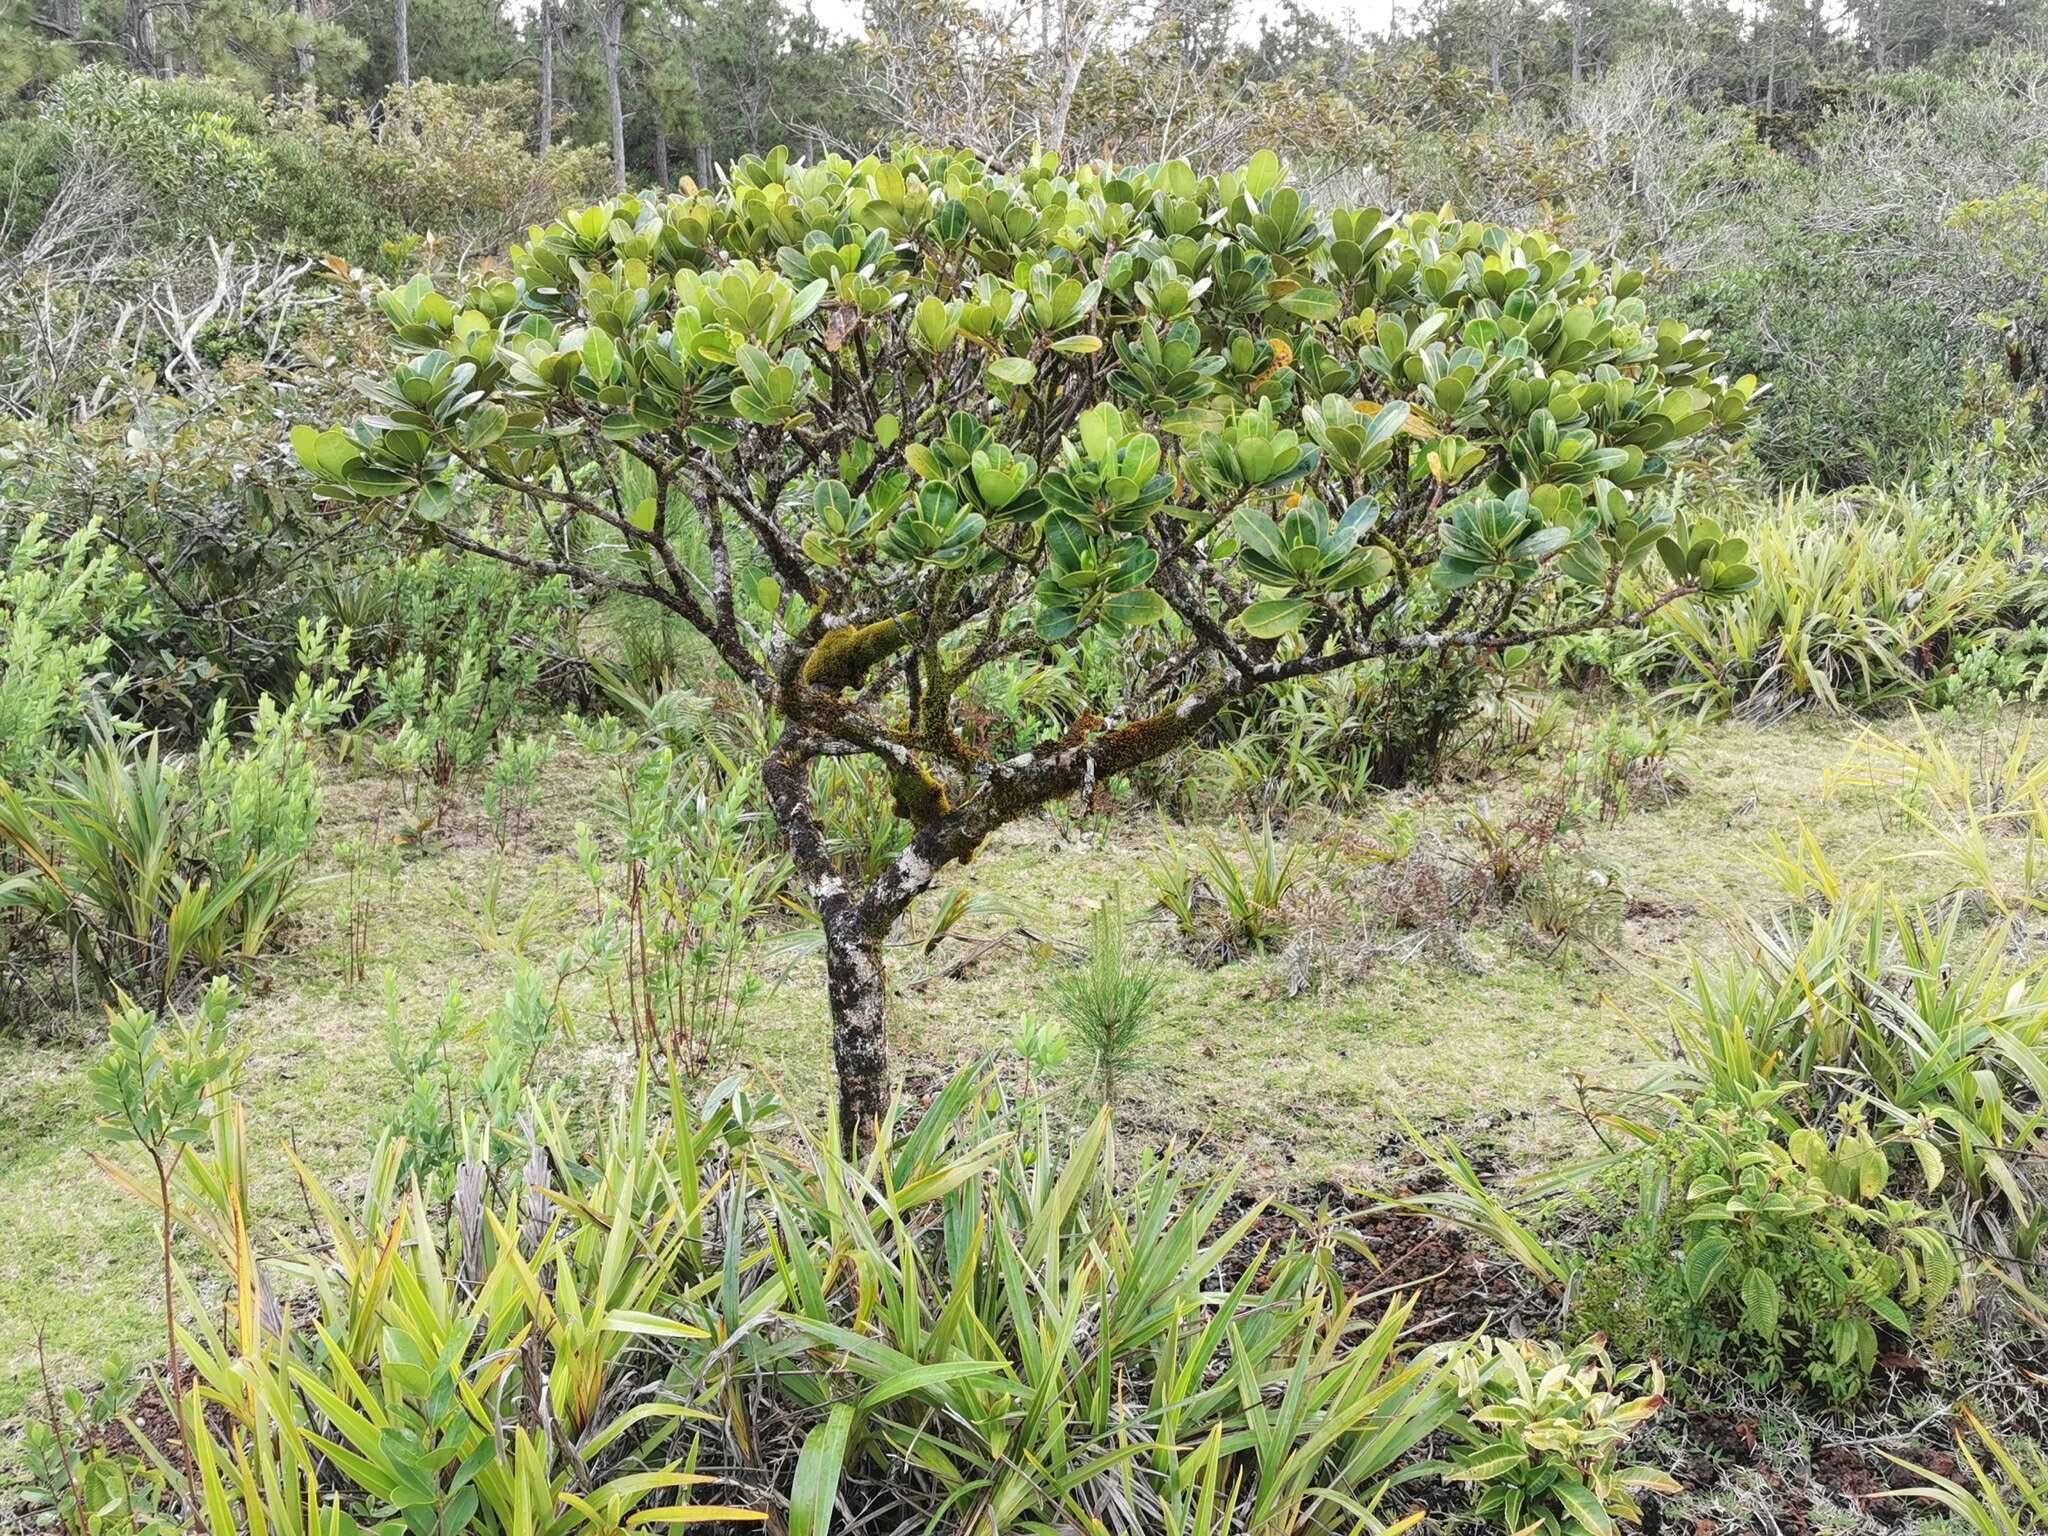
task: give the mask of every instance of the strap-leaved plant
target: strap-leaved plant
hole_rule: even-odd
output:
[[[1697,447],[1741,429],[1758,394],[1754,378],[1727,381],[1708,336],[1646,310],[1641,276],[1525,232],[1443,216],[1310,206],[1268,153],[1239,173],[1200,176],[1187,165],[1063,168],[1047,155],[1002,172],[964,154],[905,148],[885,157],[798,164],[781,151],[737,163],[718,189],[624,197],[566,213],[455,298],[420,278],[384,296],[402,360],[369,390],[372,412],[340,430],[295,430],[297,455],[327,494],[433,524],[453,546],[657,603],[693,626],[779,722],[761,779],[824,928],[842,1128],[852,1136],[888,1099],[883,940],[917,894],[1007,822],[1172,752],[1257,689],[1371,660],[1481,654],[1546,636],[1636,622],[1681,595],[1723,596],[1753,581],[1742,542],[1639,497]],[[977,673],[1010,658],[1076,645],[1091,630],[1129,649],[1143,683],[1126,709],[1004,758],[976,749],[963,693]],[[831,756],[866,756],[885,772],[914,835],[874,879],[837,866],[813,796],[810,766]],[[492,517],[459,512],[480,488],[501,497]]]

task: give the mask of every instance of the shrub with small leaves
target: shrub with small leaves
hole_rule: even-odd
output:
[[[232,994],[224,979],[216,979],[192,1017],[179,1022],[127,1003],[109,1011],[109,1045],[86,1074],[100,1125],[116,1138],[138,1146],[150,1160],[155,1185],[145,1193],[157,1210],[170,1393],[176,1408],[187,1490],[194,1516],[201,1498],[190,1444],[194,1426],[187,1422],[176,1313],[177,1289],[172,1251],[174,1216],[173,1182],[189,1151],[207,1138],[216,1113],[224,1108],[240,1058],[227,1037]],[[136,1187],[103,1158],[98,1159],[120,1184]]]

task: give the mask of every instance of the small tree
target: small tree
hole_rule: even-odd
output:
[[[172,1185],[188,1149],[206,1138],[222,1095],[228,1090],[239,1059],[226,1038],[232,994],[224,978],[215,980],[193,1018],[169,1028],[158,1014],[122,999],[119,1008],[109,1010],[109,1044],[87,1075],[100,1125],[114,1137],[137,1144],[149,1157],[154,1174],[168,1360],[167,1375],[178,1427],[192,1520],[199,1524],[203,1507],[191,1446],[195,1423],[187,1416],[176,1320],[176,1285],[172,1246],[175,1212]]]
[[[801,166],[781,150],[735,164],[719,190],[620,199],[566,213],[457,300],[420,278],[384,297],[404,360],[368,389],[375,412],[342,430],[295,429],[297,456],[325,492],[432,524],[454,546],[660,604],[690,624],[779,721],[761,781],[823,925],[842,1129],[852,1137],[888,1098],[883,941],[912,900],[1005,824],[1173,751],[1256,690],[1368,661],[1472,656],[1541,638],[1628,623],[1683,595],[1727,595],[1753,581],[1741,541],[1638,498],[1691,443],[1741,428],[1757,394],[1755,379],[1726,382],[1707,336],[1646,313],[1641,276],[1517,231],[1432,215],[1312,209],[1266,153],[1240,173],[1201,177],[1185,164],[1066,170],[1044,155],[1007,174],[940,150]],[[1128,649],[1143,682],[1115,709],[1004,758],[977,746],[964,692],[986,667],[1077,644],[1092,632]],[[811,765],[834,755],[873,759],[915,835],[874,879],[837,865],[812,796]],[[479,483],[518,498],[528,519],[452,517],[457,488]]]

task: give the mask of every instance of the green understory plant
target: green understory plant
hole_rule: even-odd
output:
[[[608,860],[587,828],[578,833],[578,866],[603,905],[596,944],[618,960],[609,983],[613,1020],[643,1050],[686,1072],[702,1071],[738,1041],[747,1011],[765,988],[753,962],[762,930],[790,887],[790,864],[768,841],[757,773],[725,759],[664,745],[635,749],[619,744],[601,804],[623,842],[620,860]]]
[[[334,844],[342,894],[336,908],[341,941],[340,976],[344,985],[357,986],[368,978],[372,937],[392,911],[403,870],[403,847],[386,830],[380,817],[367,826]]]
[[[541,1059],[563,1031],[563,1017],[558,996],[538,968],[522,963],[496,1003],[479,1014],[456,989],[449,990],[440,1015],[420,1039],[408,1039],[401,1026],[394,976],[386,976],[386,1056],[395,1075],[410,1091],[380,1129],[380,1136],[398,1146],[398,1176],[438,1203],[448,1198],[464,1162],[495,1170],[523,1152],[527,1141],[520,1127]]]
[[[1645,706],[1611,709],[1584,738],[1575,739],[1565,752],[1562,775],[1571,787],[1575,809],[1588,820],[1613,824],[1641,805],[1655,805],[1682,791],[1682,783],[1670,769],[1668,758],[1684,734],[1682,724]]]
[[[125,737],[103,719],[82,758],[29,785],[0,784],[0,846],[10,853],[17,871],[0,878],[0,913],[55,932],[104,997],[126,994],[161,1008],[185,981],[259,954],[299,890],[301,871],[317,825],[322,800],[309,737],[319,716],[264,700],[245,743],[232,742],[220,710],[196,757],[187,765],[167,761],[157,736]]]
[[[193,1014],[184,1020],[167,1019],[128,1003],[109,1011],[109,1044],[87,1074],[99,1125],[116,1139],[136,1145],[149,1160],[155,1183],[168,1362],[166,1374],[189,1498],[188,1515],[198,1521],[202,1502],[192,1444],[199,1431],[187,1411],[186,1391],[180,1357],[179,1296],[172,1250],[174,1227],[173,1185],[192,1148],[207,1138],[232,1084],[240,1056],[227,1039],[232,996],[225,979],[216,979]],[[233,1526],[215,1526],[217,1536],[230,1536]]]
[[[826,1139],[787,1151],[763,1143],[760,1169],[779,1217],[772,1262],[752,1267],[707,1308],[706,1331],[735,1339],[714,1385],[735,1432],[762,1442],[789,1436],[775,1421],[793,1408],[806,1431],[790,1475],[795,1489],[834,1489],[880,1528],[921,1527],[934,1519],[969,1536],[1060,1526],[1089,1530],[1121,1518],[1141,1530],[1178,1531],[1205,1497],[1228,1515],[1210,1528],[1271,1536],[1333,1524],[1370,1531],[1390,1523],[1407,1457],[1452,1411],[1441,1364],[1398,1343],[1411,1303],[1399,1300],[1375,1318],[1349,1297],[1318,1256],[1292,1243],[1239,1268],[1229,1260],[1263,1210],[1230,1215],[1232,1180],[1186,1177],[1170,1152],[1122,1164],[1107,1112],[1073,1138],[1041,1116],[1018,1123],[972,1072],[950,1082],[922,1118],[888,1121],[877,1151],[851,1163]],[[764,1295],[780,1308],[789,1346],[746,1324]]]
[[[484,779],[482,805],[496,845],[501,852],[526,832],[532,811],[539,801],[542,772],[554,755],[555,743],[549,735],[501,732]]]
[[[1956,1453],[1969,1475],[1969,1482],[1885,1452],[1888,1461],[1926,1480],[1917,1486],[1880,1491],[1878,1498],[1926,1500],[1944,1509],[1971,1536],[2037,1536],[2048,1529],[2048,1458],[2040,1450],[2007,1444],[1964,1402],[1956,1410],[1963,1423],[1954,1429]]]
[[[170,1485],[177,1473],[160,1459],[139,1448],[150,1443],[134,1412],[147,1384],[144,1376],[119,1359],[106,1361],[90,1389],[69,1383],[60,1390],[51,1382],[47,1360],[38,1360],[42,1382],[40,1398],[21,1428],[20,1459],[27,1486],[16,1492],[16,1513],[27,1515],[34,1530],[56,1529],[64,1536],[181,1536]],[[117,1437],[124,1434],[138,1449],[132,1452],[119,1446]]]
[[[1705,1372],[1730,1371],[1763,1388],[1792,1383],[1839,1405],[1860,1397],[1876,1364],[1882,1328],[1911,1339],[1950,1292],[1959,1273],[1951,1239],[1919,1204],[1882,1194],[1891,1174],[1883,1154],[1860,1121],[1846,1118],[1834,1140],[1802,1127],[1788,1139],[1778,1133],[1768,1102],[1701,1101],[1679,1106],[1631,1170],[1638,1187],[1634,1205],[1579,1277],[1580,1314],[1631,1354],[1660,1356]]]
[[[1054,1007],[1065,1027],[1064,1036],[1079,1046],[1100,1105],[1113,1110],[1119,1100],[1119,1081],[1134,1063],[1145,1037],[1156,1025],[1153,1002],[1161,981],[1158,970],[1133,956],[1119,896],[1113,892],[1098,907],[1090,922],[1087,950],[1078,969],[1060,978],[1054,987]]]
[[[1871,709],[1914,697],[1942,672],[1952,651],[1997,626],[2023,580],[2009,525],[1981,525],[1955,499],[1909,486],[1892,491],[1850,490],[1823,497],[1795,491],[1732,521],[1747,537],[1758,581],[1733,601],[1711,607],[1682,599],[1652,617],[1640,668],[1663,683],[1661,697],[1705,717],[1740,710],[1761,718],[1804,706],[1836,711]]]
[[[1411,1303],[1366,1312],[1317,1250],[1295,1241],[1247,1250],[1265,1208],[1239,1208],[1230,1178],[1189,1177],[1175,1155],[1121,1159],[1107,1114],[1070,1136],[1043,1117],[1020,1117],[979,1068],[950,1079],[921,1114],[894,1103],[858,1158],[785,1118],[773,1096],[729,1080],[692,1103],[675,1077],[660,1096],[645,1065],[609,1112],[583,1124],[530,1096],[524,1163],[494,1169],[464,1148],[445,1217],[402,1177],[403,1139],[386,1137],[346,1196],[299,1168],[314,1231],[304,1246],[263,1254],[231,1213],[247,1199],[248,1166],[231,1157],[197,1159],[173,1203],[224,1269],[225,1299],[208,1307],[186,1286],[197,1508],[212,1531],[461,1533],[465,1536],[616,1536],[620,1530],[770,1519],[815,1536],[846,1522],[983,1535],[1059,1527],[1213,1536],[1406,1528],[1398,1499],[1419,1448],[1458,1408],[1444,1361],[1403,1344]],[[267,1301],[273,1284],[300,1297],[288,1311]]]
[[[1462,1411],[1449,1425],[1458,1444],[1436,1468],[1447,1481],[1472,1486],[1472,1515],[1514,1536],[1612,1536],[1617,1521],[1640,1523],[1639,1491],[1676,1494],[1680,1485],[1659,1467],[1623,1462],[1628,1441],[1664,1404],[1662,1371],[1653,1363],[1616,1369],[1598,1335],[1570,1349],[1554,1342],[1484,1336],[1461,1346],[1453,1355],[1453,1379]]]
[[[503,719],[494,711],[480,656],[465,650],[447,680],[431,674],[426,656],[416,653],[379,672],[371,689],[376,702],[363,723],[370,734],[369,758],[375,767],[393,780],[414,841],[423,841],[453,807],[457,784],[483,766]]]
[[[1970,1257],[1963,1279],[1990,1268],[2008,1285],[2031,1288],[2048,1228],[2041,1162],[2048,1125],[2048,966],[2016,956],[2003,926],[1971,934],[1958,904],[1917,909],[1875,884],[1847,886],[1809,841],[1786,874],[1806,895],[1802,905],[1736,932],[1733,952],[1718,961],[1695,960],[1688,986],[1671,991],[1668,1019],[1682,1072],[1692,1090],[1734,1103],[1764,1104],[1782,1136],[1804,1127],[1832,1137],[1843,1113],[1867,1120],[1892,1167],[1893,1191],[1942,1205]]]
[[[115,689],[116,639],[147,610],[141,578],[105,545],[101,528],[92,522],[61,539],[52,533],[45,517],[33,516],[19,523],[0,510],[0,782],[29,783],[77,746],[79,726],[90,716],[90,701]]]
[[[1216,836],[1206,834],[1198,840],[1199,867],[1204,884],[1219,904],[1224,941],[1235,948],[1264,951],[1287,928],[1287,898],[1307,872],[1303,848],[1278,840],[1269,819],[1256,836],[1240,821],[1237,850],[1228,850]]]
[[[1025,1066],[1027,1095],[1039,1081],[1058,1071],[1069,1055],[1071,1046],[1060,1020],[1035,1014],[1026,1014],[1009,1039],[1009,1048]]]

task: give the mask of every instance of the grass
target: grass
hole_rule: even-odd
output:
[[[1135,1135],[1199,1140],[1203,1155],[1243,1161],[1248,1185],[1272,1194],[1370,1177],[1396,1132],[1389,1104],[1426,1123],[1481,1130],[1509,1162],[1531,1164],[1581,1144],[1570,1077],[1630,1083],[1657,1051],[1635,1028],[1653,977],[1677,977],[1686,945],[1715,946],[1719,916],[1779,898],[1757,855],[1804,820],[1847,874],[1898,851],[1896,822],[1873,791],[1822,792],[1856,736],[1848,722],[1801,718],[1766,728],[1729,724],[1694,729],[1673,758],[1691,793],[1588,833],[1588,851],[1619,872],[1632,906],[1619,946],[1551,955],[1508,918],[1483,921],[1465,935],[1468,964],[1364,955],[1352,892],[1368,867],[1356,853],[1315,858],[1302,897],[1317,923],[1317,963],[1305,970],[1285,948],[1206,970],[1182,957],[1164,915],[1139,911],[1147,867],[1184,828],[1165,833],[1146,811],[1011,827],[965,872],[977,891],[1001,898],[1037,937],[1078,948],[1101,891],[1124,889],[1136,947],[1159,955],[1158,1021],[1121,1091],[1120,1124]],[[381,972],[394,973],[402,1027],[423,1034],[452,986],[485,1001],[508,980],[512,957],[480,947],[457,913],[496,857],[478,811],[467,811],[439,850],[411,858],[371,931],[369,981],[342,986],[341,889],[330,867],[309,891],[283,952],[261,963],[246,984],[238,1029],[251,1046],[242,1086],[259,1173],[259,1219],[274,1226],[303,1220],[275,1145],[289,1141],[312,1168],[348,1183],[405,1088],[385,1058]],[[146,1359],[158,1337],[148,1221],[91,1170],[84,1070],[97,1029],[85,1019],[57,1043],[0,1036],[0,1423],[21,1415],[35,1389],[38,1327],[59,1378],[78,1378],[115,1353]],[[1047,1015],[1068,959],[1025,941],[998,947],[959,978],[910,984],[958,951],[951,941],[929,961],[912,945],[895,956],[897,1061],[915,1087],[1002,1045],[1025,1012]],[[823,991],[818,963],[804,958],[753,1009],[733,1063],[775,1083],[795,1111],[822,1122],[828,1086]],[[539,886],[577,894],[539,949],[543,959],[591,915],[567,863],[595,767],[567,750],[548,768],[530,832],[505,856],[505,909]],[[1499,783],[1390,795],[1365,818],[1298,817],[1286,836],[1319,852],[1360,846],[1395,808],[1446,827],[1477,794],[1513,795],[1526,767]],[[576,1028],[541,1074],[566,1094],[601,1093],[627,1063],[597,997],[575,997]],[[390,797],[382,781],[338,779],[331,788],[323,847],[372,825]],[[1940,877],[1911,862],[1886,866],[1903,887]],[[1012,920],[986,915],[960,924],[979,938],[1000,933]],[[1087,1095],[1070,1066],[1060,1090],[1078,1112]]]

